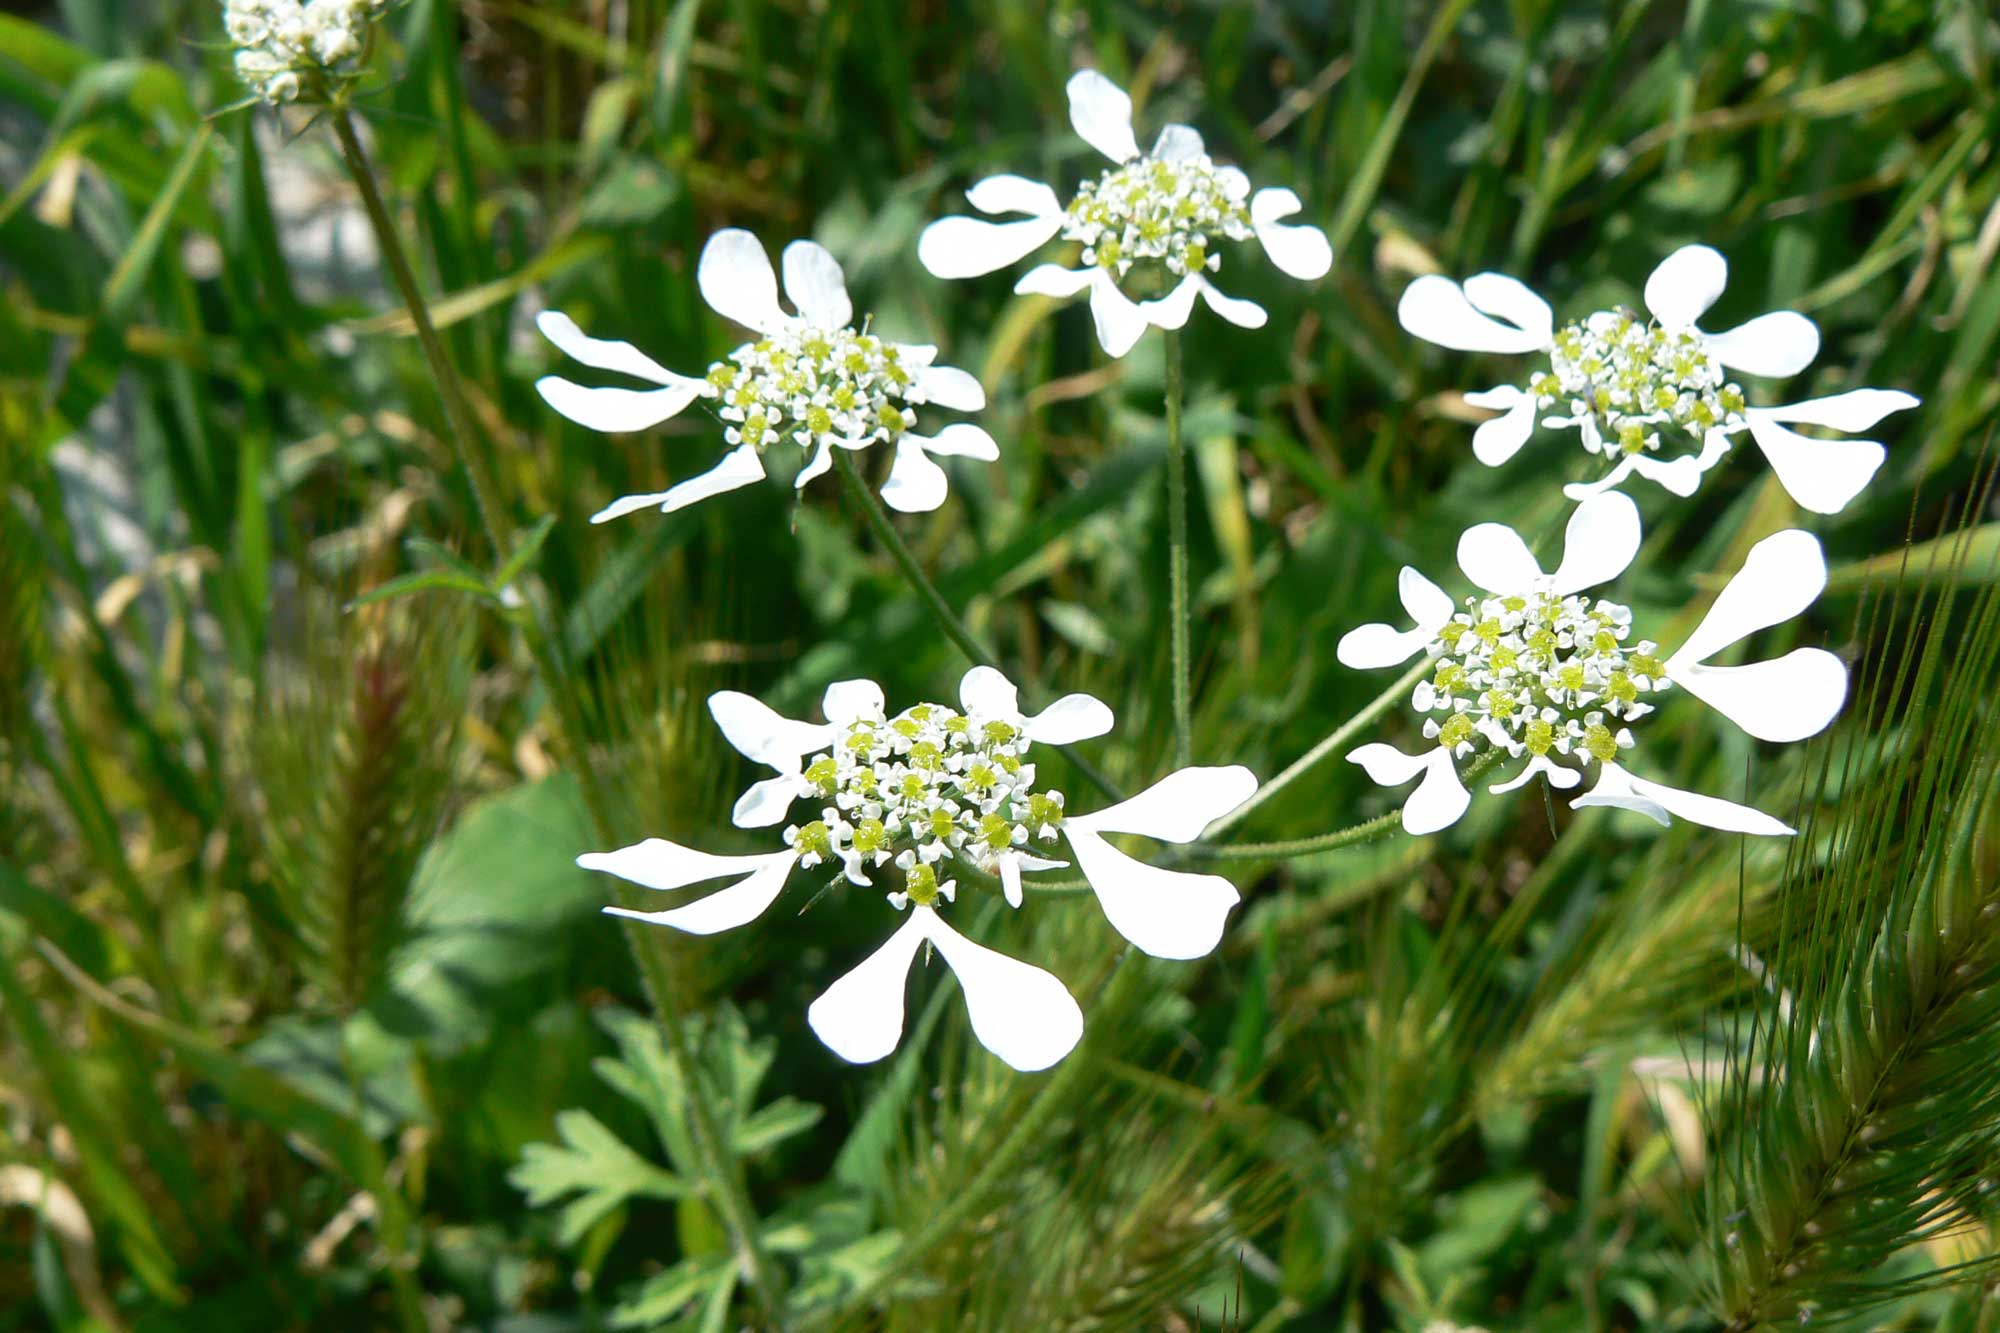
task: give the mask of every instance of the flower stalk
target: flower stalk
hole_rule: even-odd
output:
[[[710,1090],[688,1054],[679,1016],[672,966],[664,943],[648,941],[642,928],[628,925],[625,934],[660,1026],[668,1055],[684,1074],[696,1149],[709,1184],[711,1199],[733,1241],[744,1278],[770,1327],[782,1327],[782,1281],[763,1244],[760,1226],[739,1166],[722,1137]],[[507,556],[495,486],[478,449],[472,414],[461,382],[437,332],[344,101],[330,103],[327,114],[392,277],[408,311],[444,406],[453,451],[470,484],[483,533],[496,563]],[[524,636],[573,746],[582,746],[581,711],[552,650],[539,609],[528,618]],[[610,836],[607,809],[589,764],[580,762],[581,786],[590,814],[604,836]]]
[[[1165,417],[1167,440],[1167,480],[1169,539],[1169,579],[1171,614],[1172,703],[1175,738],[1175,767],[1186,767],[1191,761],[1190,604],[1188,587],[1186,454],[1182,423],[1184,394],[1181,344],[1178,329],[1163,330],[1165,365]]]

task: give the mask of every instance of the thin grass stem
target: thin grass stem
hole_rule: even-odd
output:
[[[1178,330],[1163,330],[1165,365],[1165,419],[1167,439],[1167,492],[1169,535],[1170,648],[1176,769],[1187,767],[1191,762],[1190,600],[1188,586],[1186,452],[1182,424],[1184,392],[1181,343]]]

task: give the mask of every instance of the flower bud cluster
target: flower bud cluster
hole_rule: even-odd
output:
[[[1432,677],[1417,684],[1412,705],[1427,716],[1424,734],[1461,758],[1483,748],[1500,748],[1511,756],[1555,754],[1608,762],[1633,742],[1627,724],[1653,710],[1643,698],[1670,686],[1653,642],[1641,641],[1627,649],[1631,613],[1624,605],[1572,595],[1559,597],[1539,591],[1522,596],[1467,598],[1467,611],[1452,618],[1426,649],[1436,664]]]
[[[1035,766],[1024,758],[1031,745],[1016,720],[972,718],[939,704],[918,704],[889,719],[863,717],[845,725],[831,749],[809,760],[802,773],[810,793],[825,802],[818,820],[786,828],[784,838],[806,867],[837,858],[852,881],[868,884],[867,871],[893,861],[903,871],[906,899],[926,906],[937,896],[951,897],[953,884],[936,880],[936,865],[952,856],[992,870],[1002,855],[1034,841],[1053,842],[1063,825],[1065,800],[1061,791],[1034,791]]]
[[[775,440],[789,439],[810,451],[834,442],[857,448],[876,440],[893,443],[916,424],[915,406],[925,402],[919,381],[922,367],[908,364],[908,350],[864,332],[798,326],[739,347],[709,369],[705,380],[721,403],[720,416],[730,424],[725,435],[732,446],[746,443],[761,449]]]
[[[1560,329],[1554,337],[1550,368],[1528,385],[1541,411],[1562,408],[1570,415],[1551,424],[1579,424],[1589,451],[1627,455],[1660,450],[1660,426],[1675,428],[1701,442],[1711,429],[1733,429],[1744,424],[1745,397],[1695,330],[1672,331],[1644,323],[1624,311],[1602,311]]]
[[[1082,262],[1111,270],[1121,280],[1139,261],[1155,261],[1177,276],[1219,268],[1220,260],[1209,248],[1217,236],[1238,242],[1253,235],[1245,202],[1249,184],[1240,172],[1220,170],[1205,153],[1174,159],[1142,157],[1105,171],[1097,180],[1083,183],[1065,212],[1062,236],[1083,244]]]
[[[224,27],[235,48],[234,65],[237,74],[262,100],[275,104],[294,100],[307,90],[307,81],[314,76],[340,76],[348,72],[343,68],[363,54],[368,26],[385,8],[385,0],[224,0]]]

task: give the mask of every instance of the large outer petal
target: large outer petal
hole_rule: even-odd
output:
[[[1228,296],[1200,274],[1192,275],[1197,293],[1211,310],[1226,321],[1238,327],[1251,329],[1262,328],[1268,321],[1268,314],[1261,305],[1247,299]]]
[[[1459,284],[1439,275],[1425,275],[1414,280],[1405,290],[1398,304],[1398,318],[1404,329],[1415,336],[1454,350],[1505,353],[1528,353],[1545,347],[1549,339],[1539,330],[1514,327],[1496,320],[1476,309]]]
[[[894,1051],[902,1034],[908,971],[918,949],[928,937],[927,923],[917,915],[926,910],[918,907],[881,948],[836,981],[808,1007],[807,1020],[812,1029],[835,1054],[853,1064],[873,1063]]]
[[[1751,408],[1747,413],[1752,437],[1786,490],[1801,507],[1815,513],[1839,513],[1867,485],[1886,459],[1886,449],[1878,441],[1846,439],[1813,439],[1780,424],[1768,411]]]
[[[924,450],[924,439],[913,434],[906,434],[898,439],[891,471],[880,490],[883,501],[891,508],[904,513],[929,512],[941,507],[948,493],[948,477]]]
[[[928,907],[916,906],[910,910],[959,980],[975,1037],[992,1053],[1017,1071],[1034,1072],[1053,1066],[1075,1047],[1083,1031],[1083,1013],[1062,982],[1049,972],[977,944],[960,934]]]
[[[712,470],[677,484],[664,494],[661,507],[664,512],[672,512],[711,497],[755,483],[765,476],[761,458],[753,446],[744,444],[731,451]]]
[[[1457,822],[1469,807],[1470,793],[1458,777],[1452,755],[1441,746],[1433,746],[1420,755],[1409,755],[1380,742],[1363,745],[1348,753],[1346,758],[1364,768],[1372,780],[1383,786],[1397,786],[1422,773],[1424,779],[1406,801],[1402,811],[1403,828],[1408,833],[1419,836],[1437,832]]]
[[[1044,744],[1067,745],[1106,734],[1115,725],[1112,710],[1103,702],[1088,694],[1072,693],[1056,700],[1040,713],[1025,719],[1025,731],[1031,741]]]
[[[715,857],[656,838],[648,841],[607,853],[587,853],[576,858],[579,867],[610,873],[650,888],[670,889],[750,868],[751,872],[737,882],[682,907],[658,912],[645,912],[607,906],[606,913],[668,926],[691,934],[708,935],[747,924],[767,910],[781,892],[797,857],[791,850],[750,857]]]
[[[668,369],[629,343],[588,337],[567,314],[551,309],[540,312],[535,319],[538,330],[553,344],[571,358],[593,368],[627,374],[664,386],[701,385],[703,381],[682,376]]]
[[[1229,911],[1241,898],[1235,887],[1220,876],[1171,871],[1145,864],[1117,850],[1091,830],[1079,828],[1073,819],[1068,826],[1069,841],[1081,872],[1096,894],[1107,919],[1125,939],[1150,956],[1172,959],[1189,959],[1207,955],[1219,942]]]
[[[1086,69],[1075,73],[1067,83],[1067,92],[1072,123],[1080,137],[1115,162],[1124,162],[1140,154],[1133,131],[1131,100],[1125,92],[1096,70]]]
[[[1768,377],[1785,377],[1797,374],[1811,364],[1820,347],[1820,336],[1815,324],[1801,313],[1781,311],[1760,316],[1726,332],[1705,335],[1708,350],[1727,366],[1750,374]]]
[[[1331,269],[1332,251],[1326,234],[1317,226],[1284,224],[1277,220],[1300,212],[1303,206],[1296,193],[1287,188],[1275,187],[1258,191],[1249,202],[1254,233],[1275,266],[1288,275],[1303,280],[1317,280]]]
[[[1060,214],[1050,217],[1032,217],[1016,221],[992,222],[965,216],[950,216],[931,222],[919,236],[918,256],[925,269],[939,278],[954,279],[976,277],[1002,269],[1026,257],[1056,235],[1062,227]]]
[[[1576,506],[1566,526],[1563,560],[1551,578],[1553,593],[1564,596],[1606,583],[1622,574],[1636,555],[1641,541],[1641,524],[1636,505],[1624,494],[1613,491],[1591,496]]]
[[[1800,530],[1787,530],[1761,540],[1750,550],[1741,569],[1729,581],[1686,642],[1665,661],[1670,675],[1677,677],[1686,667],[1701,663],[1753,633],[1797,616],[1813,603],[1825,586],[1826,570],[1822,549],[1815,536]]]
[[[1144,311],[1121,290],[1113,276],[1102,268],[1092,270],[1089,283],[1089,303],[1096,334],[1104,351],[1114,358],[1126,356],[1149,325]]]
[[[646,430],[680,413],[705,392],[701,381],[686,381],[677,385],[649,390],[582,386],[559,376],[551,375],[537,379],[535,387],[546,403],[560,415],[590,429],[612,433],[626,433]]]
[[[750,232],[733,228],[716,232],[706,244],[698,262],[697,283],[704,298],[714,310],[737,323],[760,332],[774,332],[789,322],[778,302],[777,278],[762,243]]]
[[[1465,394],[1466,401],[1473,406],[1500,411],[1502,415],[1481,423],[1474,432],[1473,449],[1477,461],[1487,466],[1499,466],[1510,460],[1532,435],[1536,425],[1537,401],[1535,397],[1513,386],[1499,386],[1493,389]]]
[[[732,747],[749,759],[784,771],[796,765],[801,757],[830,745],[838,729],[830,724],[816,724],[785,718],[753,696],[738,691],[724,690],[710,694],[707,705],[712,717]]]
[[[926,402],[959,411],[974,412],[982,410],[986,405],[986,396],[980,381],[969,372],[954,367],[933,365],[922,368],[915,378]]]
[[[1505,596],[1527,593],[1543,577],[1541,568],[1526,543],[1515,530],[1502,524],[1489,522],[1476,525],[1463,533],[1457,547],[1457,560],[1462,572],[1477,586],[1494,595]]]
[[[1819,733],[1837,717],[1846,697],[1847,669],[1836,655],[1816,647],[1798,648],[1780,658],[1739,666],[1688,665],[1670,669],[1670,678],[1759,740],[1778,742],[1798,741]]]
[[[1399,575],[1399,595],[1415,627],[1401,632],[1384,623],[1362,625],[1344,635],[1337,646],[1336,659],[1352,669],[1373,669],[1399,664],[1423,649],[1454,614],[1455,604],[1445,592],[1413,567],[1404,566]]]
[[[884,715],[885,697],[881,686],[871,679],[855,678],[831,683],[823,694],[822,711],[832,725],[845,726],[862,719],[879,719]]]
[[[1675,330],[1693,326],[1722,293],[1727,281],[1727,263],[1720,253],[1705,245],[1689,245],[1677,250],[1665,258],[1650,275],[1643,293],[1648,308],[1664,327]]]
[[[1171,842],[1186,843],[1199,837],[1208,825],[1248,800],[1258,786],[1254,772],[1240,765],[1213,767],[1189,767],[1173,772],[1143,791],[1115,805],[1067,820],[1068,827],[1096,833],[1113,832],[1139,834]]]
[[[1497,272],[1482,272],[1465,279],[1463,293],[1474,307],[1485,314],[1502,319],[1537,337],[1539,346],[1547,346],[1554,338],[1554,315],[1549,303],[1517,279]]]
[[[1643,814],[1665,826],[1673,816],[1720,830],[1767,836],[1788,836],[1795,832],[1789,826],[1754,808],[1638,778],[1614,763],[1603,763],[1598,783],[1587,793],[1572,800],[1572,807],[1613,806]]]
[[[846,328],[853,321],[853,308],[839,263],[824,247],[810,240],[795,240],[786,247],[782,257],[785,292],[803,319],[819,328],[835,330]]]

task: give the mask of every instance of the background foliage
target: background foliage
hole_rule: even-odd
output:
[[[75,1],[0,22],[0,1040],[0,1327],[82,1329],[805,1327],[1747,1327],[1860,1313],[1889,1327],[1989,1328],[1996,1148],[1996,562],[2000,533],[1983,489],[2000,315],[1995,19],[1979,0],[1200,4],[411,0],[386,20],[359,108],[398,223],[468,387],[509,532],[555,518],[518,580],[549,613],[556,679],[527,652],[523,609],[437,590],[347,609],[365,591],[422,569],[492,568],[431,380],[323,124],[241,108],[212,3]],[[1196,758],[1275,773],[1380,688],[1333,663],[1339,633],[1392,610],[1397,565],[1445,569],[1457,531],[1487,517],[1549,528],[1570,454],[1550,440],[1498,473],[1473,464],[1461,391],[1492,370],[1402,336],[1393,303],[1412,274],[1507,268],[1575,312],[1626,301],[1661,254],[1698,239],[1734,265],[1717,324],[1787,305],[1819,321],[1826,348],[1802,391],[1904,386],[1925,405],[1884,425],[1891,460],[1869,493],[1819,530],[1837,570],[1802,637],[1855,663],[1850,716],[1824,742],[1770,753],[1676,705],[1648,733],[1674,780],[1792,812],[1803,836],[1781,847],[1519,800],[1482,802],[1450,835],[1230,867],[1247,900],[1210,961],[1132,967],[1096,998],[1062,1098],[1004,1180],[978,1174],[1051,1076],[1015,1076],[971,1043],[941,968],[919,974],[903,1051],[876,1069],[843,1068],[803,1026],[806,1002],[880,936],[882,914],[834,900],[713,941],[652,938],[649,989],[574,852],[656,832],[721,849],[740,772],[700,707],[725,685],[801,714],[829,678],[872,674],[898,699],[945,692],[963,666],[834,487],[757,487],[670,517],[584,523],[605,499],[705,468],[720,444],[697,414],[644,437],[594,437],[547,412],[530,385],[555,359],[526,321],[544,303],[688,369],[732,345],[693,291],[691,259],[720,224],[829,244],[878,327],[980,374],[1002,463],[956,469],[950,503],[901,530],[1018,680],[1105,696],[1121,725],[1089,758],[1131,786],[1168,758],[1159,344],[1105,364],[1079,311],[921,272],[914,235],[989,169],[1071,181],[1090,159],[1066,129],[1062,81],[1088,62],[1132,88],[1144,123],[1188,119],[1260,182],[1293,184],[1335,241],[1335,272],[1309,287],[1243,262],[1231,283],[1274,314],[1256,335],[1198,316],[1187,338],[1195,476]],[[1639,614],[1694,613],[1757,538],[1802,519],[1745,447],[1687,504],[1648,493]],[[1117,944],[1086,899],[1053,897],[1014,917],[975,905],[982,933],[1092,993]],[[1295,838],[1388,809],[1388,797],[1336,760],[1258,811],[1238,837]],[[746,1190],[771,1271],[762,1295],[747,1286],[724,1180]],[[686,1060],[664,1048],[653,1002],[685,1015]],[[689,1135],[691,1088],[715,1104],[717,1143]]]

